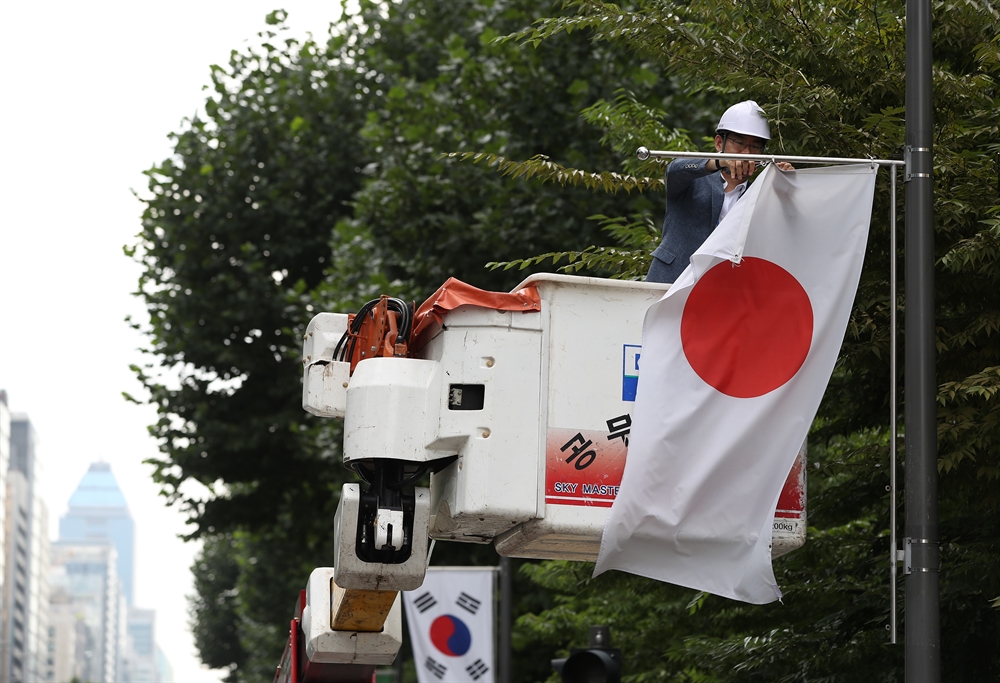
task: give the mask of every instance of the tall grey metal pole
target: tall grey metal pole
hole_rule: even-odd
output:
[[[933,125],[932,114],[931,0],[906,0],[906,121],[905,264],[905,542],[905,683],[940,683],[939,544],[937,497],[936,400],[935,359],[932,142]]]
[[[499,683],[512,683],[512,643],[511,639],[512,629],[512,560],[508,557],[500,557],[500,634],[498,646],[499,674]]]

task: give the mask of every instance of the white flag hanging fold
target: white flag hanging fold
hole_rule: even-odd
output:
[[[405,610],[419,683],[494,683],[493,636],[494,629],[493,600],[494,570],[490,568],[476,568],[446,569],[428,568],[424,582],[420,589],[403,593]]]
[[[872,207],[876,167],[853,165],[783,172],[768,166],[704,244],[665,296],[648,310],[644,323],[641,367],[628,454],[621,486],[607,520],[595,573],[616,569],[752,603],[767,603],[782,597],[772,572],[770,547],[772,520],[780,492],[818,408],[838,356],[860,276]]]

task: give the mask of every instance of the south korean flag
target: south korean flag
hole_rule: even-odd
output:
[[[419,683],[495,683],[493,651],[494,629],[493,603],[494,568],[429,568],[421,589],[402,593]]]

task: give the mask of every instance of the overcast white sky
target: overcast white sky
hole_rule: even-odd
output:
[[[225,64],[229,53],[263,30],[265,14],[284,7],[295,34],[322,37],[340,9],[338,0],[148,0],[112,1],[0,0],[0,387],[7,390],[10,410],[30,416],[40,439],[41,489],[49,510],[51,538],[57,538],[59,516],[91,462],[108,461],[135,518],[137,534],[135,597],[137,606],[157,609],[157,640],[173,665],[176,682],[219,681],[219,673],[200,668],[187,625],[186,595],[192,591],[189,567],[197,548],[175,538],[184,529],[179,512],[164,505],[150,479],[151,467],[141,463],[158,453],[145,428],[155,419],[153,410],[125,403],[121,392],[141,393],[128,364],[142,362],[136,349],[145,342],[123,322],[126,314],[142,315],[141,303],[132,297],[139,269],[121,253],[139,231],[140,204],[131,192],[145,188],[141,172],[171,154],[167,135],[202,106],[211,63]]]

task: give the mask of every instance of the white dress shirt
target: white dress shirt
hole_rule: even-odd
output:
[[[748,187],[748,180],[735,187],[732,191],[725,192],[725,187],[727,183],[725,176],[721,176],[721,181],[724,186],[724,201],[720,212],[719,221],[721,222]]]

